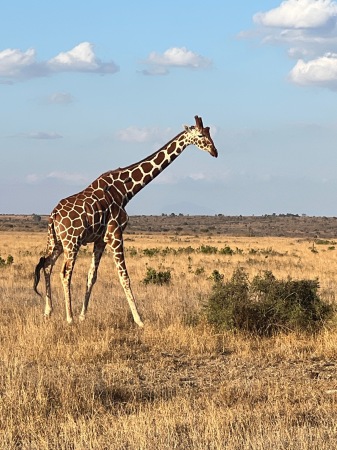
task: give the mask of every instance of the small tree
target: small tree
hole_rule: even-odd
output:
[[[33,221],[36,222],[41,222],[42,219],[41,216],[34,213],[33,212],[32,217]]]
[[[332,317],[334,311],[332,306],[322,301],[318,295],[319,284],[318,280],[277,280],[271,272],[267,271],[261,276],[255,276],[251,283],[242,268],[235,270],[230,280],[225,282],[219,277],[214,277],[214,283],[212,291],[205,308],[208,321],[219,329],[241,330],[262,335],[271,335],[281,331],[293,331],[297,330],[313,332],[319,330],[325,322]]]

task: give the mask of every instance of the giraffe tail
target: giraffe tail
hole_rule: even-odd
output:
[[[46,258],[47,257],[42,256],[40,259],[39,263],[36,266],[34,274],[34,284],[33,288],[36,293],[40,296],[42,295],[38,292],[37,287],[40,280],[40,272],[44,265]]]

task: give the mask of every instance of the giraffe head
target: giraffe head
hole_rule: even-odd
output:
[[[211,156],[216,157],[218,156],[218,152],[210,135],[210,128],[203,126],[202,118],[198,116],[195,116],[196,126],[185,126],[186,137],[189,139],[189,143],[194,145],[198,147],[198,148],[211,154]]]

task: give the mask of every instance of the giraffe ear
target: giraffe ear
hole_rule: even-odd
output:
[[[187,132],[190,128],[190,127],[186,125],[183,125],[184,128]]]

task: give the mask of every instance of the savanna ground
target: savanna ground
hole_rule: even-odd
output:
[[[61,257],[56,266],[53,275],[54,315],[46,322],[43,317],[44,302],[32,291],[33,271],[46,244],[46,232],[16,230],[0,232],[0,255],[5,261],[10,254],[15,262],[0,268],[0,449],[19,450],[190,449],[335,449],[337,444],[337,325],[329,322],[317,335],[287,332],[270,338],[246,336],[240,333],[214,331],[199,314],[212,289],[211,273],[217,269],[228,279],[238,266],[243,267],[251,277],[270,269],[277,278],[320,279],[319,295],[325,300],[334,303],[337,290],[337,244],[332,233],[326,240],[286,237],[226,236],[217,232],[187,235],[148,233],[125,235],[127,262],[132,284],[145,325],[141,331],[132,322],[110,253],[104,255],[92,296],[86,321],[67,326],[59,274]],[[75,267],[72,292],[75,314],[79,315],[90,259],[90,247],[81,251]],[[171,284],[159,286],[143,283],[148,266],[160,271],[171,271]],[[199,251],[188,253],[187,247],[200,250],[200,246],[231,247],[235,254],[206,253]],[[43,278],[39,288],[44,292]]]

